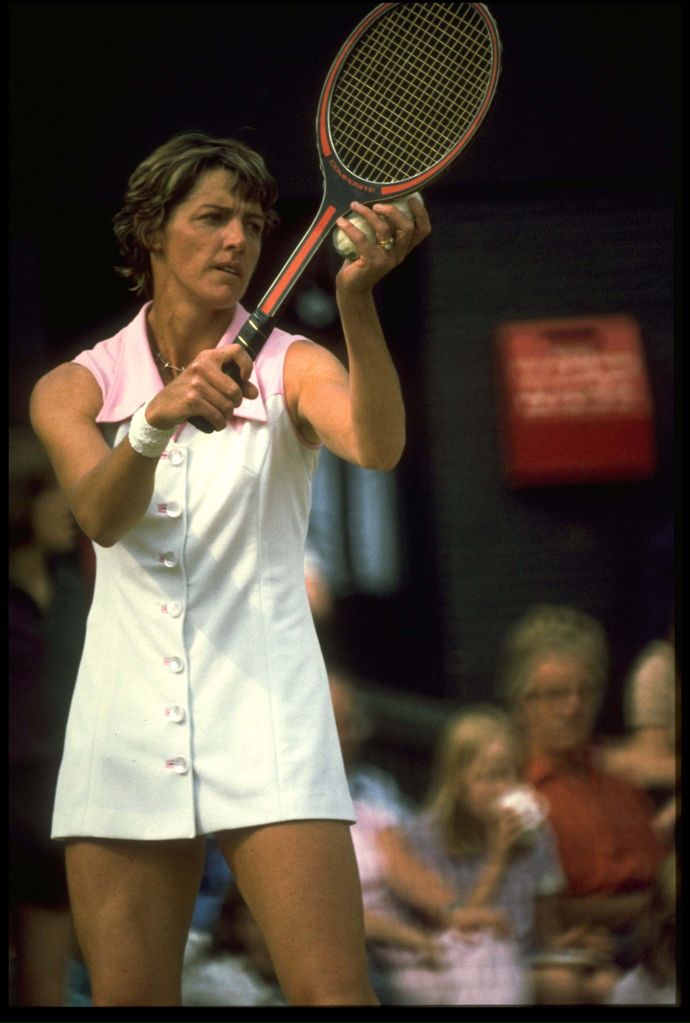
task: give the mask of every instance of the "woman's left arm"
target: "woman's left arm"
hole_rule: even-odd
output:
[[[366,468],[391,470],[400,459],[405,444],[405,414],[399,379],[384,337],[373,296],[373,286],[404,260],[412,249],[431,232],[429,221],[424,205],[412,199],[409,208],[414,215],[413,221],[391,204],[378,204],[371,209],[356,203],[352,207],[368,221],[376,236],[374,242],[344,218],[337,223],[357,246],[358,258],[344,263],[336,278],[336,296],[347,350],[348,364],[347,371],[333,354],[318,345],[295,343],[288,351],[285,368],[286,400],[302,434],[309,441],[322,442],[338,456]],[[393,244],[387,249],[380,243],[393,238]]]

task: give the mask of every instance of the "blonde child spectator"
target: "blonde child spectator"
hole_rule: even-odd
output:
[[[528,1001],[553,1004],[575,1004],[591,1000],[590,985],[605,966],[605,949],[582,930],[563,932],[558,915],[558,899],[565,882],[551,831],[545,821],[545,806],[529,787],[520,785],[520,746],[507,715],[492,706],[475,706],[464,711],[449,722],[438,749],[434,784],[427,808],[409,832],[410,849],[454,888],[458,896],[454,907],[454,926],[474,933],[475,942],[496,941],[496,917],[502,920],[507,937],[502,940],[512,942]],[[487,955],[485,965],[473,964],[474,1004],[490,1003],[503,979],[494,971],[495,956]],[[424,911],[424,892],[410,890],[406,897]],[[396,886],[402,891],[403,871]]]

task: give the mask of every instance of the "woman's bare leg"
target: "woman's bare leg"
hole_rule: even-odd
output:
[[[94,1006],[173,1006],[181,1003],[181,973],[184,950],[204,863],[205,841],[201,839],[174,841],[135,841],[76,839],[68,843],[66,854],[67,874],[76,935],[90,976]]]
[[[337,821],[308,820],[280,823],[216,834],[216,839],[226,858],[247,904],[264,936],[280,986],[288,1003],[294,1005],[377,1005],[378,1001],[368,980],[360,883],[348,824]]]

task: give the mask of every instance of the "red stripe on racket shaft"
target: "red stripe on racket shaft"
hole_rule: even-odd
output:
[[[304,270],[342,213],[348,210],[352,195],[349,191],[337,206],[326,196],[312,224],[271,286],[243,326],[233,342],[241,345],[255,362],[271,332],[275,316]],[[189,422],[202,432],[211,433],[214,428],[205,418],[196,416],[190,418]],[[235,362],[230,362],[223,367],[223,371],[237,383],[241,383],[239,370]]]

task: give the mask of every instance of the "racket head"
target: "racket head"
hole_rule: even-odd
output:
[[[363,202],[406,194],[422,188],[447,168],[472,139],[493,102],[501,68],[501,41],[494,21],[484,3],[381,3],[356,27],[341,48],[330,69],[321,94],[317,115],[317,143],[326,180],[361,193]]]

